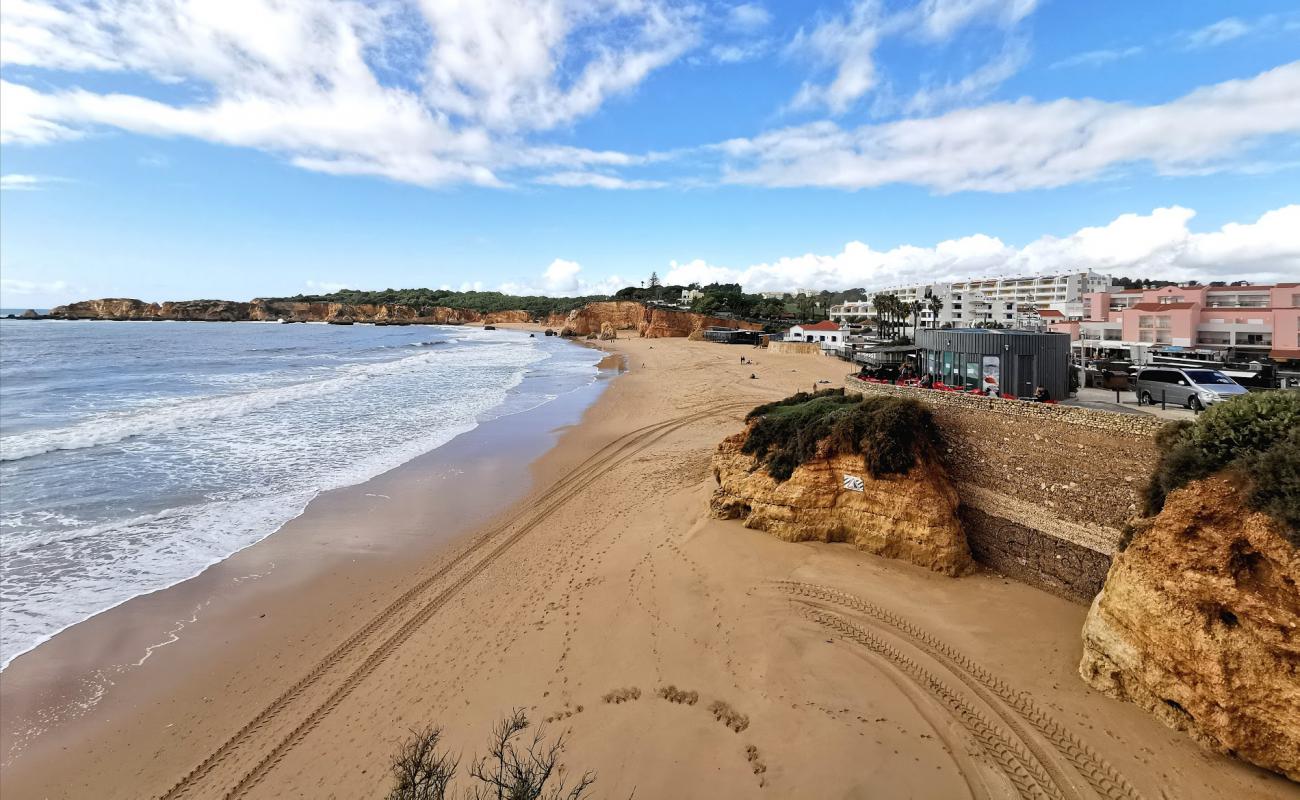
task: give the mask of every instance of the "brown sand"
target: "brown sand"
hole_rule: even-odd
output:
[[[191,582],[126,605],[187,619],[196,597],[207,603],[197,622],[138,666],[114,674],[105,694],[81,716],[66,714],[91,662],[119,663],[109,612],[17,660],[3,678],[4,797],[382,797],[388,786],[387,758],[408,728],[432,722],[444,726],[452,748],[471,755],[499,715],[517,705],[567,739],[566,764],[598,772],[597,797],[864,797],[1260,798],[1296,795],[1295,784],[1201,749],[1140,711],[1092,692],[1075,675],[1084,608],[988,573],[955,580],[839,545],[791,544],[706,515],[711,450],[751,406],[844,374],[843,362],[680,340],[630,340],[602,343],[626,357],[628,370],[534,467],[529,496],[453,543],[441,544],[449,499],[430,488],[439,477],[418,464],[324,498],[288,528]],[[262,590],[235,590],[232,578],[272,561],[278,565]]]

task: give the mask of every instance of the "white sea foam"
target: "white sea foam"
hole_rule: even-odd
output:
[[[0,439],[0,461],[13,461],[54,451],[87,448],[120,442],[128,438],[177,430],[181,428],[249,414],[304,399],[345,391],[378,376],[398,374],[425,366],[441,356],[437,351],[373,364],[349,364],[335,371],[332,377],[251,391],[190,400],[163,402],[140,410],[96,416],[65,428],[20,433]]]
[[[30,413],[16,433],[4,437],[1,470],[7,501],[0,520],[0,667],[67,627],[137,596],[178,583],[264,538],[297,515],[321,491],[360,483],[441,445],[482,421],[531,408],[594,378],[596,353],[552,359],[567,346],[469,331],[437,348],[425,343],[413,356],[390,350],[389,361],[373,361],[395,336],[378,329],[367,347],[318,352],[308,347],[301,361],[287,368],[278,359],[292,347],[248,355],[249,348],[220,351],[218,336],[210,361],[225,370],[233,363],[243,372],[204,374],[204,361],[179,357],[156,383],[162,396],[138,394],[124,403],[121,381],[105,383],[112,395],[90,392],[66,400],[68,424],[33,431]],[[179,326],[161,337],[197,337],[207,353],[209,326]],[[345,361],[343,365],[323,367],[316,358],[326,354]],[[76,328],[77,344],[99,327]],[[120,412],[95,412],[111,398]],[[164,396],[169,387],[181,387],[184,399]],[[229,392],[241,374],[249,390]],[[132,336],[158,326],[122,327]],[[209,387],[207,396],[193,397],[195,387]],[[51,363],[39,353],[28,363]],[[357,341],[331,332],[332,341]],[[285,326],[256,337],[280,335]],[[21,374],[23,363],[5,364]],[[522,383],[528,373],[541,383]]]

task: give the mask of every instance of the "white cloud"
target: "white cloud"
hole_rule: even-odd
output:
[[[1011,27],[1033,12],[1037,5],[1037,0],[925,0],[918,9],[921,15],[920,30],[930,38],[938,40],[947,39],[964,26],[980,20],[990,20],[1004,27]]]
[[[836,290],[854,287],[872,289],[926,282],[945,282],[977,277],[1022,275],[1090,269],[1119,276],[1144,277],[1181,281],[1244,280],[1271,282],[1293,279],[1300,273],[1300,205],[1291,205],[1265,213],[1253,223],[1230,223],[1215,231],[1195,233],[1187,227],[1196,212],[1182,207],[1158,208],[1147,215],[1125,214],[1100,227],[1085,227],[1065,237],[1044,236],[1020,248],[980,233],[928,246],[900,245],[884,252],[858,241],[847,243],[841,252],[830,255],[806,254],[740,268],[729,268],[700,261],[672,262],[664,280],[671,284],[739,282],[749,291],[787,291],[801,287]]]
[[[874,52],[885,32],[886,20],[878,3],[873,0],[859,0],[852,5],[847,14],[824,20],[810,31],[800,29],[788,48],[790,54],[805,57],[819,65],[831,68],[834,74],[829,83],[804,82],[789,106],[797,110],[824,106],[833,114],[842,114],[878,83]]]
[[[947,42],[964,27],[988,20],[1008,30],[1035,10],[1038,0],[928,0],[913,8],[890,14],[881,0],[854,0],[845,14],[822,19],[810,32],[801,28],[787,49],[788,54],[803,57],[832,74],[828,82],[805,81],[788,106],[794,111],[824,107],[835,115],[843,114],[882,82],[874,53],[886,38],[907,33],[931,42]],[[995,61],[963,79],[923,90],[912,103],[916,108],[931,109],[942,103],[982,96],[1016,72],[1027,59],[1027,50],[1019,44],[1008,46]]]
[[[12,173],[0,176],[0,190],[20,190],[24,191],[37,189],[44,181],[40,176]]]
[[[1102,49],[1083,52],[1055,62],[1050,65],[1051,70],[1079,66],[1092,67],[1100,66],[1133,57],[1142,53],[1145,49],[1139,45],[1120,49]]]
[[[613,275],[597,281],[589,281],[581,276],[582,268],[579,262],[558,258],[551,262],[537,281],[509,282],[500,285],[497,290],[507,294],[522,295],[570,296],[604,295],[612,294],[627,285],[619,276]]]
[[[570,171],[542,175],[535,178],[535,183],[565,187],[584,187],[611,190],[629,190],[662,188],[668,185],[666,182],[650,180],[631,180],[599,173]]]
[[[109,0],[70,11],[57,0],[15,0],[4,4],[4,25],[0,27],[0,56],[5,64],[75,71],[91,70],[142,75],[189,91],[168,94],[199,99],[162,101],[142,94],[100,93],[79,89],[43,90],[6,80],[0,88],[0,140],[7,144],[48,144],[106,126],[149,136],[182,136],[279,153],[300,167],[336,174],[366,174],[425,185],[468,182],[495,187],[506,182],[499,174],[567,156],[567,166],[606,162],[610,155],[569,147],[535,147],[523,134],[570,123],[597,110],[608,98],[626,92],[697,44],[696,10],[659,0],[550,0],[522,5],[504,0],[428,0],[418,5],[348,0],[238,0],[237,5],[165,0]]]
[[[744,3],[731,7],[727,14],[729,28],[745,33],[753,33],[766,27],[772,22],[772,15],[763,5],[756,3]]]
[[[734,139],[717,146],[727,160],[725,180],[735,183],[772,186],[819,186],[855,189],[907,182],[945,192],[972,190],[1001,192],[1060,186],[1101,177],[1110,171],[1133,162],[1149,162],[1158,170],[1218,167],[1268,136],[1300,132],[1300,61],[1248,78],[1204,87],[1162,105],[1140,106],[1092,100],[1018,101],[957,110],[939,116],[845,129],[827,121],[775,130],[750,139]]]
[[[906,113],[925,114],[963,102],[968,102],[985,98],[995,89],[1018,72],[1030,60],[1029,48],[1021,42],[1012,40],[997,57],[960,79],[933,86],[926,86],[917,91],[905,105]]]
[[[1185,39],[1186,46],[1190,48],[1210,47],[1219,45],[1246,35],[1252,31],[1252,26],[1236,17],[1229,17],[1186,34]]]
[[[547,129],[591,113],[609,97],[636,87],[652,71],[669,64],[697,44],[696,13],[692,7],[675,8],[657,0],[589,0],[582,2],[543,0],[523,4],[509,0],[422,0],[420,7],[433,35],[425,93],[434,107],[498,130]],[[586,55],[585,63],[575,66],[569,58]]]

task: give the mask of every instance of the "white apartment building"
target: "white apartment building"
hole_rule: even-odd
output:
[[[921,302],[919,320],[921,327],[941,326],[966,327],[995,322],[1008,327],[1032,327],[1042,324],[1039,311],[1054,310],[1069,320],[1084,317],[1083,300],[1088,293],[1107,291],[1111,286],[1111,276],[1083,271],[1051,275],[983,278],[951,283],[920,284],[887,288],[871,292],[862,300],[832,306],[829,315],[832,320],[846,322],[875,317],[872,299],[877,295],[892,294],[905,304]],[[930,308],[930,297],[938,298],[943,304],[937,315]]]

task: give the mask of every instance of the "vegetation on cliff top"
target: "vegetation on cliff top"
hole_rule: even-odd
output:
[[[798,466],[816,457],[819,452],[862,454],[867,472],[877,478],[891,474],[906,474],[919,459],[937,456],[938,433],[929,410],[914,399],[888,396],[866,397],[846,394],[843,389],[829,389],[813,393],[803,393],[753,409],[745,419],[752,422],[741,452],[754,455],[767,469],[769,475],[779,481],[787,480]]]
[[[1194,422],[1182,421],[1168,424],[1157,437],[1160,459],[1145,492],[1146,514],[1159,514],[1169,493],[1191,482],[1225,470],[1231,470],[1246,488],[1248,502],[1252,508],[1267,513],[1279,522],[1290,543],[1300,547],[1300,394],[1286,391],[1248,393],[1225,403],[1213,405]]]
[[[490,291],[477,291],[463,292],[447,290],[415,289],[386,289],[377,291],[345,290],[324,294],[264,299],[281,301],[342,303],[351,305],[368,304],[401,304],[414,307],[437,306],[472,310],[482,313],[519,310],[525,310],[535,316],[545,316],[555,313],[566,313],[585,304],[610,299],[603,295],[571,297],[519,296]]]

